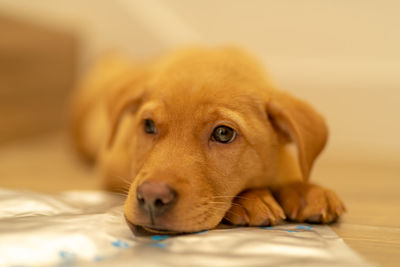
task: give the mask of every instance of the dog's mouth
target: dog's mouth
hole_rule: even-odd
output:
[[[170,231],[172,230],[170,230],[155,226],[148,226],[138,225],[134,224],[131,222],[125,217],[126,222],[131,230],[135,236],[146,236],[158,234],[165,235],[173,235],[188,234],[184,232]]]
[[[134,235],[137,236],[141,236],[146,237],[144,236],[161,235],[171,235],[175,236],[179,235],[183,235],[200,233],[204,231],[208,231],[210,229],[203,229],[205,230],[187,232],[179,231],[173,231],[161,228],[154,226],[149,226],[135,225],[125,218],[126,222]],[[229,229],[235,227],[230,224],[222,220],[214,229]]]
[[[125,217],[126,222],[131,230],[135,236],[141,236],[143,237],[157,235],[171,235],[175,236],[180,235],[184,235],[203,232],[203,231],[207,231],[206,229],[201,231],[185,232],[172,231],[170,230],[164,229],[154,226],[146,226],[136,225],[132,223]],[[221,223],[217,225],[214,229],[229,229],[235,227],[230,224],[223,221],[221,221]]]
[[[199,208],[197,209],[189,209],[191,205],[183,203],[187,205],[180,206],[174,210],[155,215],[152,209],[143,211],[138,205],[134,206],[132,211],[132,207],[129,205],[124,205],[124,218],[130,229],[135,236],[162,235],[177,235],[197,233],[206,230],[214,229],[216,227],[221,223],[224,217],[224,214],[219,206],[214,207],[205,200],[202,202],[192,204]],[[186,212],[177,212],[182,210],[186,210]],[[127,204],[131,204],[128,200]],[[223,202],[215,202],[219,204]]]

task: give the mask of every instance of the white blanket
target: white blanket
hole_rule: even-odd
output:
[[[43,194],[19,191],[0,190],[0,266],[81,266],[99,265],[122,266],[180,266],[184,267],[209,266],[275,266],[279,265],[290,266],[369,266],[366,262],[353,252],[328,226],[300,224],[286,224],[274,227],[240,228],[206,231],[194,234],[177,236],[157,235],[146,237],[134,236],[126,224],[122,214],[123,198],[112,194],[92,191],[72,191],[59,194]]]

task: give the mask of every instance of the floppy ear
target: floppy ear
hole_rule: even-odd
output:
[[[277,128],[278,132],[282,133],[287,136],[290,140],[296,144],[298,152],[298,158],[303,177],[303,180],[308,180],[314,161],[326,144],[328,134],[328,130],[324,120],[310,105],[286,93],[274,91],[267,105],[267,111],[273,125]]]
[[[107,143],[107,148],[111,148],[114,143],[118,130],[123,118],[128,114],[136,112],[142,103],[144,96],[144,88],[135,81],[131,81],[121,86],[119,90],[114,90],[113,95],[109,96],[107,105],[110,124],[110,130]]]

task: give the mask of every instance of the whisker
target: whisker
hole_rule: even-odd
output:
[[[231,198],[235,199],[233,198],[238,198],[248,200],[249,200],[251,199],[246,197],[240,196],[214,196],[211,198]]]
[[[118,192],[111,192],[112,195],[120,196],[127,197],[127,194]]]
[[[221,202],[210,201],[205,203],[209,204],[226,204],[226,202],[222,202]]]
[[[206,203],[213,204],[227,204],[224,202],[215,202],[211,201]],[[244,208],[244,206],[238,203],[229,203],[233,206],[235,205],[242,208]]]
[[[124,177],[116,174],[112,174],[110,175],[112,178],[116,178],[127,184],[131,184],[131,183],[133,179],[129,179],[128,177]]]
[[[207,201],[206,204],[210,203],[211,204],[226,204],[226,202],[211,201]],[[229,204],[233,205],[231,206],[236,206],[240,207],[244,209],[244,206],[242,204],[233,202]]]
[[[129,190],[119,187],[113,186],[115,187],[108,188],[108,191],[113,194],[117,194],[121,195],[126,196],[129,194]]]
[[[114,191],[122,193],[128,194],[131,186],[132,181],[125,177],[115,174],[111,174],[110,177],[118,180],[118,182],[122,182],[117,185],[112,187],[111,190]]]
[[[243,217],[241,215],[237,213],[230,210],[228,210],[224,216],[223,218],[227,217],[226,216],[226,214],[229,214],[227,213],[232,214],[236,216],[241,217]]]

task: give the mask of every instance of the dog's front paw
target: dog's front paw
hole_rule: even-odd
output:
[[[226,214],[224,218],[230,223],[234,225],[265,226],[274,225],[285,219],[285,215],[282,209],[268,189],[251,189],[240,194],[233,200],[231,209]]]
[[[306,183],[295,183],[280,188],[274,193],[278,202],[279,202],[288,218],[293,221],[301,222],[320,223],[328,223],[336,221],[346,210],[343,204],[336,194],[332,191],[319,186]]]

